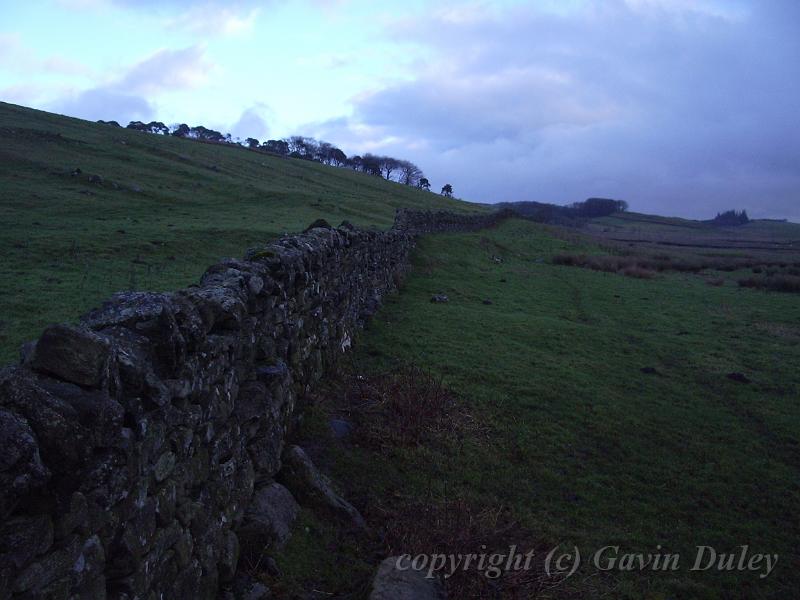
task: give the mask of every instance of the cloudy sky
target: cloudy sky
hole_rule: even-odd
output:
[[[458,197],[476,201],[531,200],[567,203],[595,195],[626,199],[636,211],[705,218],[727,208],[746,208],[752,216],[785,217],[800,222],[800,0],[507,0],[464,2],[417,0],[384,3],[373,0],[206,0],[0,0],[0,99],[88,119],[147,120],[200,124],[243,137],[276,138],[299,133],[337,143],[348,154],[378,151],[419,163],[435,187],[451,182]]]

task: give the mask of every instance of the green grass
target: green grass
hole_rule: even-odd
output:
[[[438,373],[491,430],[489,444],[472,439],[437,450],[424,446],[384,453],[353,446],[333,446],[333,473],[357,499],[391,504],[394,491],[416,498],[466,497],[481,506],[509,508],[520,526],[545,544],[576,544],[585,556],[610,543],[630,552],[679,552],[689,564],[698,545],[710,545],[726,553],[745,543],[756,552],[780,554],[777,570],[765,581],[750,573],[689,572],[687,563],[675,574],[645,572],[572,579],[558,590],[616,598],[788,598],[800,585],[795,559],[800,507],[800,341],[800,306],[796,296],[739,289],[730,281],[719,287],[708,286],[702,276],[669,273],[649,280],[549,264],[552,254],[592,249],[555,238],[548,228],[514,220],[482,233],[425,237],[419,245],[412,272],[402,293],[391,298],[359,341],[356,361],[362,371],[389,369],[411,361]],[[753,383],[736,383],[725,376],[733,371],[745,373]],[[437,305],[428,301],[434,293],[447,293],[451,302]],[[654,367],[659,374],[643,374],[642,367]]]
[[[37,336],[48,323],[71,320],[121,289],[172,290],[196,282],[206,267],[225,256],[241,256],[246,248],[288,232],[298,232],[319,217],[336,225],[344,219],[363,227],[390,227],[397,207],[487,210],[479,207],[354,172],[300,160],[284,159],[235,147],[212,145],[121,129],[0,103],[0,210],[2,259],[0,274],[0,364],[16,359],[20,344]],[[102,175],[103,185],[88,184],[88,175]],[[69,175],[77,167],[83,172],[79,177]]]
[[[614,598],[790,598],[800,586],[796,555],[800,501],[800,374],[800,306],[795,295],[737,288],[734,279],[742,273],[662,274],[648,281],[549,263],[555,253],[603,252],[583,236],[515,220],[497,228],[474,234],[429,236],[421,240],[403,293],[392,296],[358,341],[354,362],[360,372],[376,372],[414,361],[442,376],[481,429],[473,435],[404,447],[334,444],[320,452],[325,466],[380,533],[385,508],[407,503],[442,504],[456,498],[481,508],[505,508],[519,535],[544,547],[560,542],[579,547],[584,557],[611,543],[631,552],[676,551],[688,562],[698,544],[727,551],[747,543],[756,552],[780,554],[777,569],[766,581],[747,573],[651,573],[594,575],[588,566],[553,593]],[[19,343],[34,337],[50,322],[70,320],[119,289],[173,289],[195,282],[206,267],[223,256],[241,256],[247,247],[304,227],[317,218],[383,228],[390,226],[396,207],[487,210],[358,174],[303,161],[281,159],[240,149],[153,136],[0,104],[0,246],[0,362],[14,360]],[[338,527],[306,511],[279,565],[285,576],[272,586],[291,594],[309,588],[363,597],[382,548],[372,540],[351,541]],[[636,224],[608,221],[605,226],[689,239],[732,235],[639,215]],[[301,436],[321,446],[328,444],[325,403],[310,408]],[[760,223],[747,239],[785,242],[797,238],[795,225]],[[745,373],[753,382],[744,385],[725,378],[731,372]],[[435,292],[449,295],[448,304],[429,303]],[[104,185],[88,184],[89,174],[101,174]],[[706,285],[708,276],[725,278],[719,287]],[[68,173],[80,166],[80,178]]]

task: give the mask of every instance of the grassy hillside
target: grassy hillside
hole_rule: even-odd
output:
[[[432,435],[415,444],[392,443],[410,394],[382,387],[386,400],[373,391],[353,396],[337,391],[315,408],[316,416],[307,423],[307,444],[319,446],[331,414],[356,423],[354,436],[325,453],[333,472],[386,538],[384,552],[478,551],[486,543],[490,552],[513,544],[537,550],[540,560],[555,544],[579,548],[584,563],[567,582],[533,573],[528,580],[505,578],[497,583],[480,576],[451,580],[456,597],[507,598],[790,598],[800,587],[795,561],[800,507],[800,373],[800,306],[795,295],[741,289],[734,282],[741,273],[711,273],[725,281],[709,287],[704,276],[668,272],[647,280],[551,264],[558,253],[599,251],[575,234],[515,220],[493,230],[473,234],[432,236],[422,240],[406,287],[381,311],[360,341],[353,367],[357,386],[373,373],[398,373],[402,364],[415,363],[433,371],[460,399],[445,420],[464,421],[465,431]],[[360,568],[346,537],[311,519],[297,535],[281,563],[290,575],[313,563],[311,587],[328,593],[357,588],[361,581],[351,575]],[[690,571],[700,544],[729,554],[748,544],[751,552],[780,554],[776,570],[764,580],[756,573]],[[606,545],[618,545],[624,553],[680,553],[680,569],[674,572],[600,572],[590,564],[592,554]],[[387,409],[387,428],[377,436],[372,428]],[[430,303],[432,294],[447,293],[448,304]],[[744,373],[751,383],[730,380],[729,373]]]
[[[19,344],[36,336],[46,324],[71,319],[120,289],[168,290],[195,282],[207,266],[224,256],[241,256],[247,247],[287,232],[298,232],[319,217],[336,224],[346,219],[360,226],[389,227],[397,207],[487,210],[483,208],[353,172],[300,160],[278,158],[236,147],[212,145],[121,129],[0,103],[0,245],[2,256],[0,270],[0,364],[16,359]],[[90,175],[102,176],[102,184],[89,183]],[[78,167],[81,175],[69,174]]]
[[[769,293],[736,285],[754,269],[654,273],[647,279],[553,264],[556,254],[657,253],[742,259],[767,256],[797,261],[798,225],[760,222],[732,229],[632,213],[597,220],[583,233],[516,220],[480,233],[431,236],[421,239],[410,277],[360,337],[348,372],[309,408],[299,439],[363,511],[376,535],[364,540],[306,512],[279,564],[284,576],[268,582],[278,595],[304,591],[303,597],[364,597],[375,564],[388,553],[450,551],[534,549],[540,560],[556,544],[580,549],[584,564],[569,580],[544,576],[542,570],[494,581],[472,574],[451,580],[452,598],[790,598],[800,586],[796,560],[800,505],[800,305],[795,294]],[[226,147],[153,136],[0,104],[0,247],[0,361],[14,360],[19,343],[33,337],[49,322],[71,319],[119,289],[171,289],[194,282],[209,263],[271,237],[302,229],[316,218],[387,228],[397,206],[488,210],[348,171]],[[689,570],[699,544],[727,553],[746,545],[754,552],[780,555],[773,574]],[[595,550],[617,544],[623,552],[668,552],[682,556],[678,571],[599,572],[588,563]],[[416,371],[403,380],[404,366],[413,363],[444,380],[445,398],[419,392],[427,379]],[[347,419],[355,429],[344,441],[331,438],[330,417]],[[432,294],[448,294],[449,303],[430,303]]]

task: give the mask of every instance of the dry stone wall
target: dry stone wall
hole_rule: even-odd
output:
[[[394,228],[383,232],[362,231],[347,225],[317,227],[248,252],[243,260],[225,260],[209,268],[198,285],[172,293],[123,292],[82,318],[78,326],[53,325],[23,351],[23,362],[0,373],[0,598],[215,598],[235,574],[240,551],[239,532],[252,500],[284,492],[272,489],[297,401],[351,345],[355,333],[407,269],[409,254],[419,233],[473,230],[493,225],[508,214],[461,215],[398,210]]]

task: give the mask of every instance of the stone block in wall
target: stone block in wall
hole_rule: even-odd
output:
[[[106,391],[82,388],[74,384],[56,380],[51,378],[38,378],[36,384],[50,395],[49,402],[55,400],[70,406],[75,412],[76,418],[82,428],[80,442],[86,445],[86,449],[111,447],[120,444],[124,412],[122,405],[110,396]],[[73,427],[73,432],[78,433],[77,427]],[[77,440],[72,440],[73,445]]]
[[[100,334],[110,340],[115,350],[115,357],[119,379],[117,386],[117,391],[121,399],[135,397],[142,400],[144,408],[149,410],[167,405],[171,398],[171,392],[166,383],[156,374],[154,366],[153,346],[150,339],[127,328],[119,325],[101,329]]]
[[[54,396],[45,390],[39,385],[37,376],[25,369],[17,368],[9,368],[0,373],[0,405],[23,417],[35,436],[35,443],[41,454],[40,460],[45,464],[49,463],[48,472],[53,469],[72,473],[91,451],[86,428],[80,421],[78,411],[64,400]],[[4,470],[0,466],[0,474]],[[3,443],[3,448],[8,447]]]
[[[124,327],[148,339],[152,348],[158,377],[167,377],[183,364],[190,346],[185,333],[200,336],[204,333],[197,326],[198,317],[192,315],[192,308],[185,302],[178,302],[174,294],[143,292],[127,292],[116,294],[99,308],[92,311],[82,317],[81,322],[92,330],[99,331],[116,326]],[[182,330],[176,315],[179,311],[182,315],[184,324],[190,324]]]
[[[33,516],[18,516],[5,520],[0,526],[0,570],[12,567],[16,569],[21,569],[30,563],[33,559],[49,550],[54,540],[53,522],[49,515],[44,514]]]
[[[300,508],[291,493],[281,484],[273,482],[255,491],[249,507],[238,533],[245,553],[257,556],[266,549],[281,549],[287,542],[291,534],[291,528],[299,513]]]
[[[63,325],[52,325],[45,330],[37,342],[29,359],[30,366],[37,371],[58,377],[64,381],[92,388],[100,388],[109,378],[112,350],[109,341],[88,329]]]
[[[14,579],[11,590],[18,594],[27,594],[33,596],[40,595],[47,597],[46,590],[49,588],[62,590],[67,593],[53,595],[53,597],[68,597],[75,569],[82,554],[86,540],[82,540],[79,536],[71,536],[46,554],[38,558],[22,570]],[[98,555],[95,570],[100,573],[104,567],[104,555]]]
[[[22,416],[0,407],[0,447],[4,448],[0,456],[0,519],[5,519],[16,508],[20,501],[44,489],[50,477],[50,471],[43,465],[39,452],[39,446],[32,430],[27,421]]]

